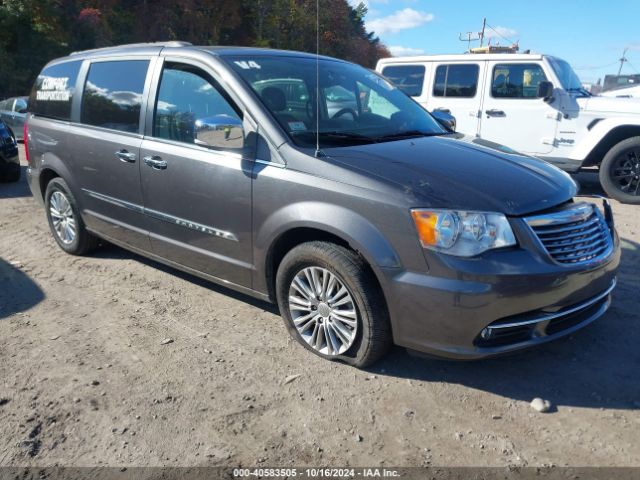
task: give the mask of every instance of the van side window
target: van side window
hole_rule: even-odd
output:
[[[546,80],[546,76],[540,65],[536,64],[498,64],[493,68],[491,95],[496,98],[537,98],[537,91],[539,83]]]
[[[169,64],[164,67],[158,92],[154,115],[153,137],[161,138],[191,144],[195,143],[196,136],[195,125],[198,120],[216,123],[224,123],[225,118],[241,121],[241,116],[216,81],[205,72],[195,67],[181,64]]]
[[[109,61],[92,63],[86,80],[82,98],[81,115],[81,122],[87,124],[115,130],[138,133],[143,90],[149,64],[149,60],[132,60],[130,61]]]
[[[433,95],[439,97],[454,97],[471,98],[476,96],[479,73],[479,66],[475,64],[453,64],[449,65],[439,65],[436,69],[434,88]]]
[[[425,73],[425,67],[420,65],[403,65],[401,66],[390,66],[386,67],[382,70],[382,74],[386,77],[399,89],[410,96],[420,96],[422,92]]]
[[[81,65],[81,61],[72,61],[57,64],[46,67],[43,70],[38,76],[32,89],[29,103],[31,113],[39,116],[62,120],[69,121],[71,116],[71,106],[78,74]]]

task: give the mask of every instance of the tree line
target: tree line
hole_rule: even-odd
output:
[[[127,43],[182,40],[198,45],[231,45],[254,46],[316,52],[316,0],[30,0],[3,0],[0,4],[0,98],[17,95],[26,95],[42,66],[50,60],[75,51]],[[374,33],[366,30],[364,18],[368,10],[363,2],[354,8],[345,0],[320,0],[320,53],[352,61],[372,68],[379,58],[390,56],[389,52]]]

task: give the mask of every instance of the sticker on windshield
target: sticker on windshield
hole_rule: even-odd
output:
[[[235,61],[234,63],[241,68],[245,70],[254,69],[261,69],[261,67],[257,62],[253,61]]]
[[[295,121],[293,122],[288,122],[289,129],[292,131],[305,131],[307,130],[306,126],[303,122],[299,121]]]

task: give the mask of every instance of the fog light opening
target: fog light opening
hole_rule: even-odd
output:
[[[492,336],[492,329],[488,328],[484,328],[481,332],[480,335],[482,339],[487,340],[491,338]]]

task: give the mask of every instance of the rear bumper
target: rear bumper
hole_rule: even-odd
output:
[[[616,235],[612,252],[605,258],[586,267],[571,269],[534,259],[524,251],[498,252],[484,259],[473,261],[473,271],[463,269],[458,263],[457,278],[440,278],[432,275],[413,272],[392,273],[388,271],[384,287],[392,320],[395,344],[437,356],[459,359],[479,359],[535,346],[569,334],[587,325],[605,313],[609,306],[620,256],[619,242]],[[484,276],[473,273],[485,271]],[[505,258],[497,261],[501,253]]]

